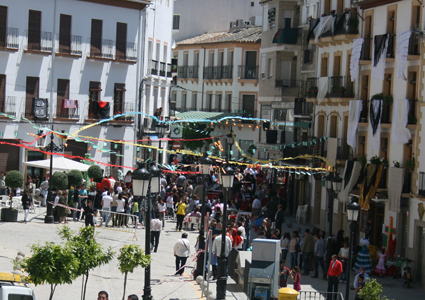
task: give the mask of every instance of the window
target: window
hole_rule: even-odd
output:
[[[91,50],[90,56],[95,57],[99,57],[101,56],[102,44],[102,27],[103,21],[101,20],[96,19],[92,19],[91,30]]]
[[[255,101],[256,103],[255,95],[243,95],[242,98],[242,110],[244,111],[243,115],[244,117],[255,118]]]
[[[271,79],[273,78],[273,59],[269,58],[271,59],[268,59],[268,78]]]
[[[419,172],[419,181],[418,194],[421,196],[425,196],[425,173],[423,172]]]
[[[216,94],[216,110],[217,112],[221,112],[222,106],[221,100],[222,94]]]
[[[193,63],[194,66],[199,66],[199,52],[195,52],[194,54]]]
[[[7,45],[7,9],[9,9],[5,6],[0,6],[0,47],[6,47]]]
[[[225,106],[226,112],[229,112],[230,113],[232,109],[232,94],[228,93],[227,93],[225,97],[226,97],[225,100]]]
[[[89,86],[89,112],[88,116],[90,120],[96,117],[97,113],[97,102],[100,101],[100,94],[102,90],[101,87],[101,83],[99,82],[94,82],[90,81]]]
[[[192,110],[196,110],[197,108],[197,94],[198,93],[194,92],[192,94],[192,99],[191,108]]]
[[[156,110],[158,107],[158,87],[154,87],[154,110],[152,111],[156,111]]]
[[[182,110],[186,110],[187,106],[187,95],[186,93],[182,93],[181,102],[181,108]]]
[[[36,50],[40,51],[41,49],[40,45],[41,37],[41,11],[29,10],[28,34],[28,50]]]
[[[26,80],[26,97],[25,116],[27,117],[32,116],[33,100],[33,98],[38,98],[39,96],[39,78],[37,77],[27,77]]]
[[[304,64],[311,64],[312,62],[312,50],[308,49],[309,50],[304,50]]]
[[[128,24],[124,23],[117,22],[116,31],[116,51],[115,56],[116,54],[116,59],[121,60],[126,60],[127,36],[127,25]]]
[[[163,47],[163,59],[162,61],[166,63],[167,63],[168,55],[168,47],[169,46],[165,45]]]
[[[121,83],[115,83],[114,90],[114,111],[113,113],[114,115],[124,113],[125,107],[124,109],[125,97],[125,84]]]
[[[69,79],[58,79],[57,82],[57,102],[56,117],[62,118],[63,117],[67,118],[66,117],[68,116],[67,111],[68,113],[69,108],[65,108],[64,101],[65,99],[69,99]]]
[[[160,42],[157,42],[156,45],[156,60],[159,61],[160,61]]]
[[[254,3],[255,2],[251,1],[251,7],[254,7]]]
[[[72,18],[70,15],[60,14],[60,19],[59,40],[59,52],[62,53],[70,54],[71,52],[71,22]]]
[[[5,108],[5,101],[6,97],[5,95],[6,79],[6,75],[2,74],[0,74],[0,112],[7,112]]]
[[[173,30],[179,30],[180,20],[180,15],[173,15]]]
[[[261,58],[260,67],[261,79],[265,79],[266,67],[266,55],[264,52],[262,55],[261,53]]]
[[[212,94],[207,94],[206,105],[205,109],[210,112],[212,108]]]
[[[326,57],[322,57],[321,62],[321,75],[319,76],[323,77],[327,77],[328,75],[328,58]]]

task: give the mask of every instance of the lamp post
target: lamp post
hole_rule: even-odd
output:
[[[326,176],[325,177],[325,184],[328,194],[328,231],[330,237],[332,234],[333,210],[333,206],[334,198],[332,185],[333,173],[331,172]]]
[[[158,158],[157,162],[162,164],[162,158],[163,154],[162,153],[162,149],[161,140],[164,136],[167,126],[163,121],[159,121],[155,126],[156,133],[158,134],[159,141],[159,145]]]
[[[48,151],[51,153],[50,156],[50,169],[49,167],[50,176],[48,192],[47,201],[47,209],[45,218],[44,222],[46,223],[50,223],[50,224],[54,223],[53,208],[52,203],[51,205],[52,199],[52,186],[53,164],[53,153],[58,153],[62,152],[64,148],[63,139],[59,138],[59,146],[57,146],[54,142],[54,133],[53,135],[54,129],[52,124],[52,130],[50,136],[51,141],[50,142],[49,146],[43,147],[45,148],[40,148],[44,151]],[[42,138],[43,140],[43,144],[44,142],[44,138]]]
[[[226,135],[227,143],[229,146],[228,160],[230,160],[230,156],[232,151],[232,147],[234,143],[233,135],[233,131],[231,126],[230,132]]]
[[[205,238],[204,234],[205,226],[206,204],[206,181],[207,177],[210,173],[210,171],[212,164],[212,160],[205,154],[200,160],[200,164],[201,172],[203,176],[203,196],[201,204],[201,220],[199,232],[199,240],[198,244],[199,246],[199,250],[203,250],[199,254],[197,260],[197,266],[194,272],[194,278],[200,275],[204,275],[205,265],[204,267],[205,244]]]
[[[353,245],[353,238],[354,232],[358,218],[360,207],[358,203],[353,200],[351,200],[351,202],[346,206],[348,222],[349,220],[350,224],[350,232],[349,249],[349,253],[346,270],[347,274],[346,275],[346,280],[347,278],[346,284],[345,299],[349,299],[350,278],[351,272],[352,249]]]
[[[226,289],[227,281],[226,268],[227,264],[226,249],[226,242],[227,220],[227,205],[226,201],[229,193],[229,189],[233,187],[234,171],[232,167],[228,165],[225,169],[219,172],[219,180],[223,187],[226,191],[224,199],[223,208],[223,223],[222,230],[221,247],[221,251],[218,269],[218,275],[219,277],[217,281],[217,292],[216,290],[217,299],[226,299]]]
[[[150,255],[150,244],[151,234],[150,230],[151,216],[151,193],[159,193],[159,179],[161,172],[154,164],[150,169],[150,173],[144,166],[144,164],[140,163],[137,169],[133,173],[132,178],[133,196],[147,196],[147,210],[145,226],[146,226],[145,243],[145,251],[146,255]],[[149,266],[145,268],[145,284],[144,289],[143,300],[152,300],[150,278],[150,263]]]

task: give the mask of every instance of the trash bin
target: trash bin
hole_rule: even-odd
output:
[[[283,288],[279,289],[279,293],[278,300],[296,300],[299,293],[295,290],[291,288],[285,287],[287,288]]]

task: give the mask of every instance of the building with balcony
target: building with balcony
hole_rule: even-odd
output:
[[[17,119],[0,116],[1,139],[12,144],[16,140],[27,142],[35,139],[27,133],[38,134],[37,130],[21,118],[25,118],[41,126],[54,126],[54,130],[72,133],[88,125],[117,114],[139,111],[153,114],[153,103],[160,103],[159,99],[148,95],[156,95],[164,101],[167,73],[161,73],[162,64],[171,62],[169,48],[171,42],[171,25],[152,16],[146,17],[152,12],[146,11],[147,1],[133,1],[111,0],[100,2],[93,0],[57,0],[17,1],[4,0],[0,6],[0,111]],[[144,125],[136,115],[126,115],[92,127],[80,133],[84,136],[106,139],[92,144],[70,139],[64,153],[82,157],[89,153],[92,159],[108,164],[134,167],[134,157],[144,157],[141,148],[113,142],[138,139],[137,131]],[[22,161],[43,159],[44,154],[29,149],[0,145],[1,160],[0,171],[19,169],[26,175],[45,176],[44,170],[23,167]],[[157,12],[161,12],[160,19],[171,19],[173,1],[156,1]],[[160,60],[160,74],[155,77],[148,75],[148,58]],[[146,49],[154,49],[149,41],[160,41],[158,51],[162,57],[145,55]],[[117,167],[103,167],[106,174],[116,175]],[[40,115],[36,108],[41,102],[44,115]],[[164,115],[168,114],[168,106],[161,103]],[[148,82],[152,87],[148,94]],[[140,87],[141,81],[147,86]]]
[[[205,112],[204,119],[214,119],[218,116],[242,116],[248,118],[259,118],[258,110],[259,54],[261,38],[261,27],[244,25],[240,27],[233,27],[228,30],[205,34],[178,42],[173,55],[178,59],[177,76],[177,86],[172,89],[171,95],[170,110],[175,109],[177,118],[184,118],[188,113],[197,112]],[[258,142],[258,138],[256,129],[261,125],[257,122],[247,120],[241,121],[236,118],[220,125],[214,125],[214,134],[220,135],[229,133],[231,126],[238,139],[244,141],[241,146],[244,151]],[[223,146],[222,156],[227,154],[227,143],[225,138],[220,138]],[[242,155],[234,148],[234,158],[240,159]]]

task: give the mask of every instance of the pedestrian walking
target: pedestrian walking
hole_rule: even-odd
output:
[[[332,254],[332,259],[329,265],[328,274],[327,272],[328,285],[327,292],[329,293],[333,292],[333,299],[337,299],[338,286],[339,282],[339,276],[342,274],[343,270],[341,262],[337,260],[337,256],[335,253],[333,256]],[[331,300],[332,298],[331,294],[328,294],[327,300]]]
[[[26,223],[28,222],[28,218],[29,208],[31,203],[30,198],[30,191],[29,189],[25,189],[25,192],[21,199],[22,203],[22,207],[24,211],[25,215],[24,219],[24,223]]]
[[[298,239],[296,234],[294,232],[292,235],[292,238],[289,244],[289,251],[291,259],[291,270],[294,266],[298,265],[297,261],[298,255],[298,251],[300,247]]]
[[[159,218],[162,222],[162,228],[166,227],[165,226],[165,218],[166,208],[166,204],[164,200],[165,199],[160,199],[160,200],[157,204],[157,205],[158,210]]]
[[[93,226],[94,228],[94,218],[92,217],[96,216],[96,210],[93,205],[92,201],[88,200],[87,205],[84,209],[83,215],[85,218],[85,226]]]
[[[182,276],[184,272],[184,267],[186,263],[187,259],[187,258],[190,254],[190,243],[187,238],[188,234],[187,233],[183,233],[181,237],[182,238],[178,240],[174,246],[174,255],[176,258],[176,273],[174,274]]]
[[[183,222],[186,211],[186,202],[184,198],[181,198],[179,203],[177,205],[177,218],[176,231],[182,231]]]
[[[303,243],[301,249],[302,255],[304,262],[304,273],[301,275],[309,275],[311,258],[314,252],[314,239],[312,235],[310,234],[310,230],[306,228],[305,233],[305,234],[303,238]]]
[[[159,219],[157,214],[155,214],[155,216],[151,221],[151,251],[157,252],[159,241],[161,231],[161,227],[162,228],[160,219]]]

